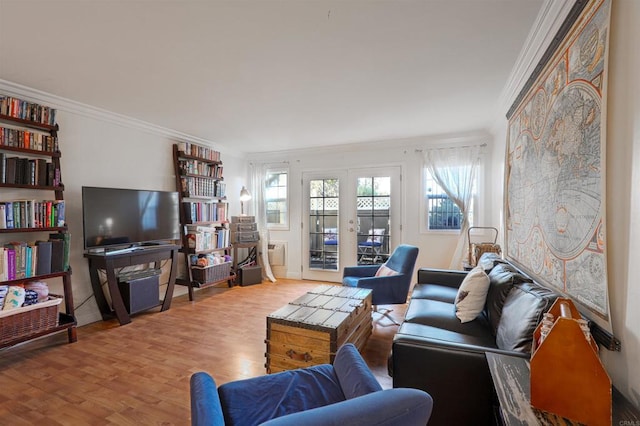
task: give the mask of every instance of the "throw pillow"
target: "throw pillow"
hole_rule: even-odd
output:
[[[470,271],[464,279],[459,288],[455,301],[455,307],[456,315],[462,323],[473,321],[483,310],[489,286],[489,278],[482,267],[476,267]]]
[[[390,276],[397,275],[400,273],[386,266],[386,263],[380,266],[375,275],[376,277],[385,276]]]
[[[25,300],[25,288],[18,286],[11,286],[8,288],[8,292],[5,298],[3,309],[4,310],[16,309],[22,306]]]

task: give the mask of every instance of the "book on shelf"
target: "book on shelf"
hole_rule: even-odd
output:
[[[42,275],[47,275],[53,272],[63,272],[68,270],[69,253],[68,248],[68,238],[52,239],[48,241],[37,241],[32,243],[20,242],[12,242],[4,244],[0,249],[0,281],[23,279],[31,278]]]
[[[61,272],[69,270],[70,254],[70,240],[71,236],[69,232],[64,233],[60,233],[50,234],[49,240],[52,244],[52,272]],[[62,258],[60,266],[57,257],[59,254]],[[57,249],[60,253],[56,253]]]
[[[51,273],[51,255],[52,245],[50,241],[36,241],[37,254],[36,271],[36,275],[45,275]]]
[[[26,243],[22,242],[10,242],[3,245],[5,249],[9,250],[9,261],[12,279],[21,279],[25,278],[26,268]]]
[[[51,245],[51,273],[64,272],[64,241],[59,239],[50,239]]]
[[[12,201],[0,202],[0,229],[35,228],[64,227],[66,222],[65,217],[65,200],[45,200],[41,201],[31,200],[14,200]]]
[[[189,142],[180,142],[176,144],[178,151],[188,155],[212,161],[220,161],[220,152],[204,146]]]
[[[7,280],[12,280],[16,279],[16,254],[14,249],[8,248],[4,248],[7,256],[6,267],[7,265]]]
[[[199,222],[225,222],[227,219],[227,204],[218,202],[197,202],[183,201],[182,205],[184,216],[188,222],[192,223]]]
[[[4,95],[0,95],[0,114],[12,117],[35,122],[36,123],[51,125],[55,125],[56,109],[49,107],[40,105],[36,103],[26,101],[15,97]]]

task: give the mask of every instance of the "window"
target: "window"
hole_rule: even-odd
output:
[[[437,183],[427,169],[425,169],[425,202],[427,215],[426,216],[426,229],[431,230],[461,230],[463,216],[458,206],[454,203]],[[473,226],[474,220],[474,207],[476,198],[477,178],[473,184],[473,196],[470,207],[469,222],[469,226]]]
[[[267,215],[267,226],[270,228],[288,228],[288,170],[268,170],[266,174],[265,191],[265,199]]]

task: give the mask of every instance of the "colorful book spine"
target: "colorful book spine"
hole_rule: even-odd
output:
[[[7,248],[6,250],[7,256],[7,278],[8,280],[12,280],[16,279],[16,257],[15,250]]]

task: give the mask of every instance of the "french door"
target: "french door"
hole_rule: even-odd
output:
[[[393,249],[401,240],[400,210],[401,202],[401,172],[400,167],[337,170],[330,172],[309,172],[303,174],[302,242],[303,250],[302,263],[302,277],[306,279],[341,282],[344,266],[384,263]]]

